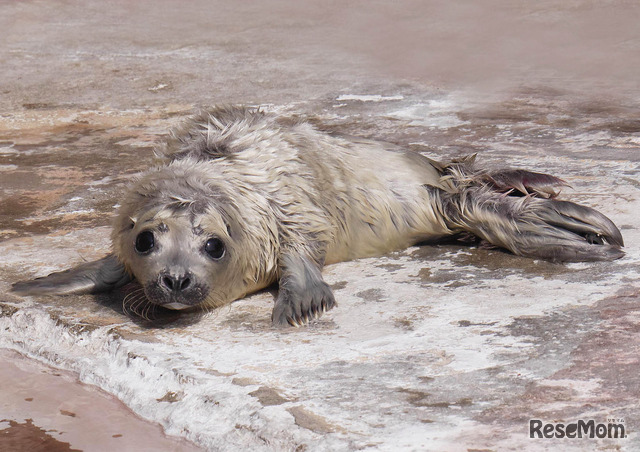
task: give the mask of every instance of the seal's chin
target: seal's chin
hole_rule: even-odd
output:
[[[176,302],[170,302],[172,303],[163,304],[162,307],[173,310],[182,310],[187,309],[193,307],[192,305],[188,305]]]

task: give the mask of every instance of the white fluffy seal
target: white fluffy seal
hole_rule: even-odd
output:
[[[588,207],[554,199],[565,182],[553,176],[520,170],[488,172],[476,168],[473,157],[442,163],[382,143],[322,133],[308,123],[283,118],[247,108],[225,107],[202,113],[175,130],[161,151],[162,163],[141,175],[125,194],[112,228],[113,253],[101,260],[35,280],[16,283],[13,290],[25,294],[84,293],[111,290],[135,279],[142,286],[147,302],[173,309],[220,306],[277,282],[280,288],[272,315],[273,324],[302,325],[335,305],[334,295],[320,274],[324,265],[367,256],[375,256],[415,244],[467,232],[519,255],[558,261],[612,260],[621,256],[622,235],[607,217]]]

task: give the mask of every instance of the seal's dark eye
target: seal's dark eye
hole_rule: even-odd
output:
[[[210,238],[205,245],[205,250],[210,257],[214,259],[218,259],[222,258],[225,252],[225,245],[220,239],[216,238]]]
[[[135,250],[139,253],[143,254],[147,253],[152,250],[155,244],[153,232],[149,231],[143,231],[136,237],[135,246]]]

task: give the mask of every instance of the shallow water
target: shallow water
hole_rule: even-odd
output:
[[[79,383],[74,374],[49,367],[12,351],[0,349],[0,379],[3,388],[0,400],[0,450],[13,452],[28,451],[56,452],[74,450],[99,451],[122,450],[153,450],[196,451],[202,450],[182,439],[167,437],[159,426],[140,418],[118,400],[95,387]]]

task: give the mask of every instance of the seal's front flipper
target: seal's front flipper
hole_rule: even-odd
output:
[[[106,292],[122,286],[131,281],[132,277],[114,255],[109,255],[96,261],[83,264],[71,269],[51,274],[45,277],[14,283],[11,291],[24,295],[59,294],[76,294]]]
[[[333,308],[336,304],[332,291],[328,284],[323,280],[319,266],[310,260],[298,255],[286,255],[281,258],[281,275],[279,281],[279,291],[272,315],[272,321],[274,325],[279,326],[289,325],[298,327],[307,324],[311,319],[318,318],[324,312]]]

